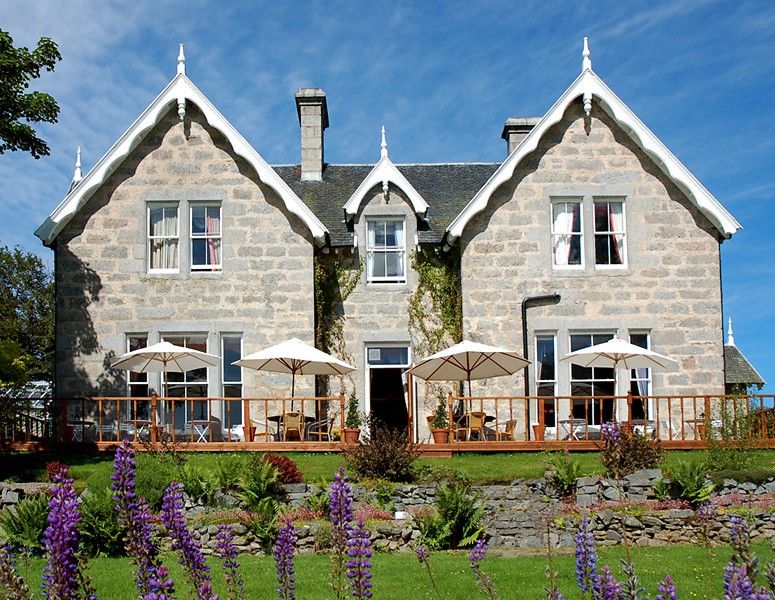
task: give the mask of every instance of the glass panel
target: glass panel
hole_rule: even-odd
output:
[[[241,367],[231,364],[241,358],[241,337],[224,337],[222,341],[223,347],[223,382],[242,382],[241,371]]]
[[[404,347],[381,347],[379,348],[369,348],[368,355],[368,363],[374,365],[408,365],[408,348]],[[373,350],[379,350],[379,355]]]
[[[205,229],[205,207],[201,206],[193,206],[192,209],[192,221],[191,228],[192,234],[204,234],[206,230]]]
[[[394,277],[398,278],[403,277],[403,252],[385,252],[385,261],[386,265],[385,270],[388,277]]]
[[[594,226],[596,232],[605,232],[609,231],[609,213],[608,211],[609,207],[608,203],[594,203]]]
[[[537,377],[538,381],[555,381],[555,375],[554,336],[541,336],[537,338],[537,356],[538,370]]]
[[[372,253],[372,267],[371,278],[381,278],[386,276],[386,268],[385,253]]]
[[[224,402],[224,421],[226,427],[234,427],[242,424],[243,416],[243,408],[241,400],[232,400]],[[233,397],[238,398],[242,396],[242,385],[229,385],[224,387],[225,397],[229,398]]]
[[[208,261],[208,254],[207,250],[208,240],[204,238],[195,238],[191,240],[192,244],[192,265],[205,265],[210,264]]]
[[[572,226],[571,231],[574,233],[581,233],[581,203],[571,203],[565,206],[570,207],[570,211],[572,215]]]
[[[596,264],[603,265],[613,264],[610,249],[610,236],[606,234],[607,235],[595,235],[595,256]]]
[[[572,265],[581,265],[581,243],[582,239],[581,236],[573,235],[570,239],[570,246],[567,264]]]
[[[374,237],[375,241],[374,243],[375,247],[384,247],[386,242],[385,227],[385,222],[379,221],[377,222],[372,222],[371,225],[373,226],[375,233]]]

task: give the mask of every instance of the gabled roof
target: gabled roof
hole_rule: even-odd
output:
[[[721,204],[666,147],[655,135],[592,70],[587,55],[582,73],[560,97],[539,122],[514,150],[447,228],[448,243],[453,244],[459,238],[470,220],[487,207],[490,197],[499,186],[510,179],[523,158],[536,149],[541,138],[550,127],[559,122],[569,105],[582,96],[585,108],[588,115],[593,98],[679,188],[687,197],[711,222],[725,238],[731,237],[741,226]]]
[[[384,125],[381,131],[381,158],[343,206],[347,220],[357,214],[366,195],[375,185],[381,183],[383,189],[387,194],[389,182],[393,184],[405,193],[416,214],[422,217],[427,213],[428,205],[423,198],[396,167],[389,157],[388,153]]]
[[[497,163],[472,163],[468,164],[397,164],[396,168],[427,202],[430,206],[426,217],[418,220],[418,239],[420,243],[441,243],[446,227],[488,179],[498,167]],[[277,173],[328,228],[331,246],[351,246],[353,242],[352,233],[352,222],[345,219],[342,207],[373,169],[374,165],[329,165],[325,166],[321,182],[310,182],[300,180],[300,165],[286,165],[273,167]]]
[[[766,383],[762,377],[737,347],[733,345],[724,345],[724,362],[725,384],[741,384],[746,386],[755,385],[760,386]]]
[[[121,163],[173,106],[177,105],[179,112],[185,109],[185,101],[191,102],[201,110],[210,125],[219,130],[231,144],[235,152],[246,160],[256,171],[261,180],[276,191],[289,211],[299,217],[305,224],[318,245],[325,244],[327,229],[313,213],[220,112],[214,106],[180,69],[178,73],[82,180],[78,182],[35,233],[46,245],[50,245],[65,226]]]

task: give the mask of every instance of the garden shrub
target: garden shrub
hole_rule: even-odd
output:
[[[291,484],[303,482],[303,476],[296,463],[289,457],[273,453],[268,453],[263,456],[264,461],[274,466],[278,473],[277,479],[280,484]]]
[[[279,510],[279,504],[276,498],[272,497],[265,497],[253,504],[250,511],[241,514],[240,522],[245,525],[248,529],[264,547],[270,544],[274,538]]]
[[[603,444],[601,448],[600,460],[609,476],[616,479],[620,479],[638,470],[656,468],[662,459],[663,451],[659,440],[652,440],[641,434],[621,429],[617,423],[611,423],[602,425]]]
[[[54,460],[46,463],[45,468],[46,466],[47,481],[53,482],[54,477],[57,473],[64,472],[66,473],[69,469],[67,465],[59,461]]]
[[[428,464],[414,465],[413,472],[413,480],[424,483],[445,482],[449,484],[458,484],[464,486],[468,486],[472,483],[468,476],[456,469],[443,466]]]
[[[327,518],[330,512],[330,507],[327,486],[327,482],[318,482],[318,491],[309,495],[305,502],[305,506],[312,512],[317,513],[326,518]]]
[[[469,493],[469,487],[452,484],[439,486],[436,491],[435,505],[435,512],[428,514],[415,514],[422,539],[427,546],[432,549],[448,549],[469,546],[476,542],[483,530],[481,523],[484,511],[484,505],[480,504],[478,496]]]
[[[270,463],[264,461],[262,457],[253,457],[245,471],[241,480],[239,496],[250,510],[266,510],[267,502],[264,501],[271,498],[277,504],[276,500],[282,491],[279,485],[277,469]]]
[[[44,493],[26,497],[13,507],[5,509],[0,515],[0,527],[8,544],[16,547],[29,549],[33,553],[39,553],[43,550],[42,540],[43,534],[47,528],[49,494]]]
[[[681,461],[671,468],[669,474],[672,486],[672,491],[682,499],[687,501],[694,506],[707,502],[714,488],[714,483],[707,483],[705,465],[701,462]]]
[[[139,497],[144,497],[152,509],[157,510],[161,507],[163,496],[166,489],[174,478],[173,463],[165,461],[156,460],[153,456],[139,455],[136,460],[137,464],[136,475],[136,492]]]
[[[393,482],[410,482],[413,478],[412,465],[419,455],[419,450],[408,438],[405,431],[389,428],[374,418],[369,418],[369,434],[361,435],[361,441],[356,445],[345,450],[345,456],[352,470],[361,478],[381,479]]]
[[[247,466],[245,459],[241,456],[237,455],[228,455],[218,459],[215,471],[215,484],[220,491],[234,490],[239,488],[240,479]]]
[[[81,537],[81,543],[84,550],[89,556],[105,555],[110,556],[119,556],[124,554],[123,530],[121,526],[112,496],[112,492],[105,487],[82,496],[80,508],[82,519],[78,527]]]
[[[574,458],[567,452],[549,453],[546,460],[548,465],[547,474],[548,481],[560,496],[564,498],[572,497],[575,493],[576,489],[576,482],[582,475],[582,468],[580,462]]]
[[[219,488],[216,477],[200,468],[190,464],[186,463],[178,468],[177,475],[177,479],[181,484],[185,493],[193,499],[202,501],[205,504],[211,504]]]

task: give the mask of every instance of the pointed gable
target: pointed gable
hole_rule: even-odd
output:
[[[235,153],[245,159],[256,171],[260,179],[274,190],[282,200],[287,210],[301,219],[319,247],[325,244],[328,231],[322,223],[260,155],[216,108],[186,75],[179,62],[178,73],[119,139],[77,185],[72,186],[70,191],[35,233],[46,245],[50,245],[60,232],[131,152],[175,105],[181,120],[185,113],[186,102],[190,102],[200,109],[209,124],[221,132],[231,145]]]
[[[579,98],[583,99],[585,113],[589,116],[593,99],[676,185],[697,208],[704,214],[724,238],[730,237],[742,227],[722,205],[669,150],[656,136],[592,70],[585,39],[585,53],[582,73],[561,96],[518,146],[514,150],[464,208],[447,227],[447,239],[449,244],[455,243],[471,219],[486,208],[492,195],[499,186],[511,179],[516,169],[525,158],[536,149],[542,137],[552,126],[560,121],[567,108]]]

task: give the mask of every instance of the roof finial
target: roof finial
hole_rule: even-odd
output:
[[[734,335],[732,325],[732,321],[731,316],[728,320],[727,341],[726,345],[729,346],[735,346]]]
[[[592,70],[592,64],[590,56],[591,56],[588,43],[588,37],[585,36],[583,39],[583,50],[582,55],[583,59],[582,64],[582,72],[586,70]]]
[[[177,60],[177,74],[181,74],[185,75],[185,62],[184,47],[183,43],[179,43],[179,54]]]
[[[386,138],[386,134],[384,124],[381,128],[381,158],[388,158],[388,152]]]
[[[82,179],[81,160],[81,153],[80,146],[78,146],[77,149],[76,161],[74,171],[73,178],[71,182],[70,189],[71,190],[77,186]]]

